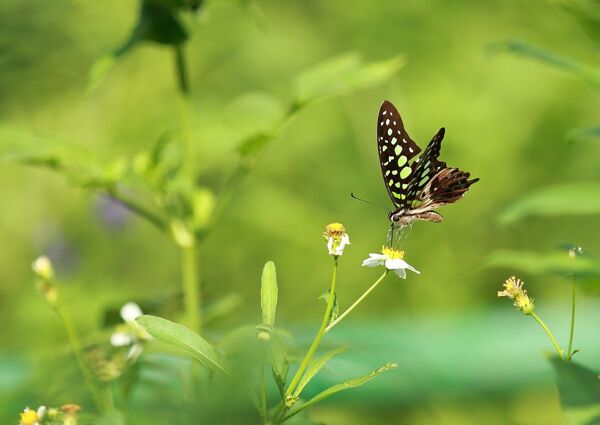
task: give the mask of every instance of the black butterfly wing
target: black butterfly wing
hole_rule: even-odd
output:
[[[412,160],[421,150],[417,144],[412,140],[406,131],[399,113],[393,105],[387,99],[381,106],[378,117],[377,128],[377,143],[382,175],[389,195],[396,207],[403,207],[409,205],[407,196],[412,178],[414,174]]]
[[[445,132],[444,128],[441,128],[431,141],[421,156],[415,162],[413,178],[409,185],[407,193],[407,199],[411,208],[422,208],[433,209],[439,206],[455,202],[463,196],[469,189],[471,185],[480,179],[475,179],[469,180],[470,173],[462,171],[457,168],[451,168],[447,167],[445,162],[438,160],[441,148],[441,143],[443,139]]]

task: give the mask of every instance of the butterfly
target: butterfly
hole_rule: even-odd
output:
[[[380,165],[386,188],[395,208],[389,215],[389,219],[402,227],[418,220],[440,222],[444,218],[434,210],[443,205],[453,203],[462,198],[472,185],[480,179],[476,178],[469,180],[470,173],[462,171],[457,168],[447,167],[446,163],[438,160],[445,129],[441,128],[418,158],[414,159],[421,152],[421,148],[412,140],[406,131],[399,113],[392,103],[386,100],[381,106],[378,117],[377,128],[377,141]]]

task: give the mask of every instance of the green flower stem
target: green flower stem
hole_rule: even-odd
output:
[[[195,237],[193,243],[189,246],[182,247],[182,272],[185,312],[188,324],[191,329],[200,334],[202,331],[202,319],[201,282],[199,278],[196,246],[199,238]],[[174,46],[175,60],[175,70],[179,92],[181,96],[180,127],[182,148],[184,161],[183,166],[184,171],[193,181],[193,171],[192,166],[194,156],[192,150],[190,122],[191,96],[191,91],[187,68],[185,51],[183,45]]]
[[[195,242],[189,246],[181,246],[181,254],[183,289],[184,302],[186,321],[189,328],[201,335],[202,329],[201,300],[200,285],[198,270],[197,251]]]
[[[563,353],[562,349],[559,346],[550,330],[546,325],[539,317],[535,312],[532,312],[531,315],[540,325],[544,330],[552,342],[562,361],[563,359],[564,361]]]
[[[174,46],[175,54],[175,71],[178,84],[178,89],[181,96],[180,117],[180,123],[181,141],[183,146],[184,170],[189,172],[192,164],[193,156],[191,141],[190,119],[191,99],[191,91],[187,68],[185,51],[183,45]]]
[[[137,215],[146,220],[160,230],[164,232],[167,228],[165,221],[160,217],[139,204],[120,193],[115,189],[109,189],[107,192],[109,196],[117,201],[121,204],[127,209],[131,212]]]
[[[571,317],[570,330],[568,346],[567,355],[566,361],[570,361],[573,354],[572,350],[574,333],[575,322],[576,300],[576,279],[573,275],[572,295],[571,306]]]
[[[260,385],[261,389],[260,410],[264,425],[268,424],[268,413],[266,393],[265,369],[265,364],[264,359],[260,363]]]
[[[325,333],[335,298],[335,291],[337,275],[338,258],[334,256],[334,262],[332,278],[326,310],[319,330],[291,382],[286,392],[286,397],[292,394],[313,357]]]
[[[382,275],[359,297],[356,301],[332,322],[326,327],[325,332],[327,332],[333,328],[359,305],[385,278],[389,271],[387,268]]]
[[[100,413],[104,412],[110,405],[113,400],[108,397],[104,397],[95,383],[92,375],[85,362],[81,342],[72,321],[69,316],[61,305],[56,305],[55,310],[62,322],[65,329],[79,368],[84,378],[85,383],[92,397],[94,403],[97,409]]]

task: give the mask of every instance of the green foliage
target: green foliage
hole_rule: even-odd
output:
[[[154,337],[161,341],[174,346],[182,350],[208,368],[221,375],[230,375],[230,367],[226,358],[206,341],[197,334],[184,326],[159,317],[145,315],[136,320],[141,325]]]
[[[387,80],[405,65],[405,60],[401,55],[384,61],[365,64],[358,53],[347,53],[322,62],[307,70],[297,77],[295,84],[295,105],[304,105],[333,96],[342,94],[379,84]]]
[[[368,374],[360,377],[354,378],[339,384],[333,386],[323,391],[291,411],[287,417],[290,417],[311,406],[341,391],[361,386],[378,375],[389,370],[394,369],[397,365],[389,363]]]
[[[569,257],[565,251],[550,252],[545,254],[525,251],[519,251],[499,250],[491,253],[488,260],[488,265],[494,267],[502,267],[531,274],[544,275],[554,275],[566,277],[574,275],[579,278],[588,279],[600,279],[600,262],[592,257],[586,256],[580,256],[573,258]]]
[[[275,264],[271,261],[268,261],[263,268],[261,279],[261,298],[262,320],[263,324],[274,328],[278,292],[276,272]]]
[[[550,361],[557,375],[557,383],[561,401],[567,421],[568,425],[595,425],[600,424],[600,381],[598,372],[573,362],[564,362],[554,356]]]
[[[491,52],[507,52],[538,61],[542,63],[569,73],[586,81],[596,87],[600,87],[600,70],[563,57],[547,50],[540,48],[519,40],[509,40],[504,42],[494,44],[489,47]]]
[[[505,224],[514,222],[531,217],[548,217],[570,215],[583,215],[596,214],[600,213],[600,183],[592,182],[579,182],[575,183],[569,183],[548,187],[525,195],[512,203],[500,214],[499,218],[500,222]]]
[[[298,397],[306,385],[326,366],[327,362],[339,354],[343,353],[347,349],[346,345],[332,350],[317,358],[312,361],[309,365],[305,373],[299,383],[294,393],[295,396]]]

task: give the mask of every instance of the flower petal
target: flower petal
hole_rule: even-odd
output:
[[[405,269],[401,268],[397,269],[394,269],[393,272],[399,277],[403,279],[406,279],[406,273]]]
[[[136,303],[132,302],[128,302],[121,308],[120,313],[122,319],[126,322],[134,322],[137,318],[143,314],[141,309]]]
[[[111,335],[110,342],[112,346],[116,347],[120,347],[129,345],[132,341],[132,340],[131,336],[127,333],[123,332],[116,332]]]
[[[373,267],[375,267],[383,264],[386,257],[380,254],[376,254],[370,253],[368,258],[364,260],[363,261],[362,266]]]

